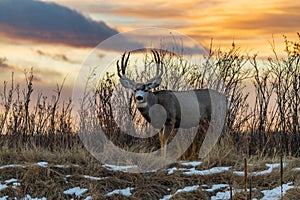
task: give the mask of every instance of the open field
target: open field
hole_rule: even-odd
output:
[[[114,166],[101,163],[89,156],[89,154],[82,149],[62,152],[54,152],[26,150],[20,152],[8,151],[1,152],[0,165],[0,199],[13,199],[13,197],[21,199],[113,199],[230,199],[232,194],[232,199],[244,199],[244,168],[243,161],[239,162],[220,158],[220,163],[217,164],[207,159],[202,162],[194,161],[179,161],[163,169],[142,174],[123,172],[135,166]],[[268,159],[248,158],[247,168],[247,195],[253,199],[279,199],[283,194],[283,199],[298,199],[300,194],[300,160],[293,158],[283,158],[283,175],[282,194],[280,186],[280,164],[279,160],[273,159]]]
[[[113,166],[94,158],[83,146],[84,140],[80,137],[81,133],[88,133],[87,142],[92,142],[95,150],[102,149],[101,141],[96,140],[101,126],[101,134],[116,146],[134,153],[147,153],[160,148],[158,134],[146,139],[132,136],[122,129],[132,122],[146,134],[150,125],[141,117],[128,93],[118,86],[116,75],[107,73],[105,77],[87,77],[87,84],[91,78],[100,81],[84,94],[79,110],[74,111],[72,99],[62,101],[63,84],[57,86],[51,99],[34,90],[34,71],[25,71],[25,84],[16,83],[13,76],[1,85],[0,100],[0,199],[206,199],[246,199],[246,194],[249,199],[299,199],[300,193],[300,116],[300,53],[299,42],[286,41],[286,57],[280,59],[275,53],[274,57],[261,62],[256,55],[243,55],[240,49],[234,45],[228,51],[215,50],[198,66],[190,66],[180,57],[175,59],[172,54],[163,56],[171,74],[163,76],[162,89],[179,90],[186,90],[186,87],[179,84],[181,78],[194,88],[206,88],[210,86],[223,93],[231,101],[222,134],[214,147],[204,159],[198,160],[198,148],[202,143],[207,124],[198,127],[195,139],[189,149],[179,156],[177,162],[160,169],[143,173],[128,173],[136,166]],[[131,74],[138,81],[143,82],[152,75],[153,71],[145,69],[141,75],[134,73],[136,68],[132,68]],[[251,83],[255,93],[254,106],[249,106],[248,100],[249,94],[245,91],[246,83]],[[125,100],[114,98],[114,91],[121,92]],[[122,118],[129,109],[131,120]],[[214,71],[219,71],[220,75],[212,80]],[[119,158],[107,151],[107,155],[114,159]],[[204,75],[208,69],[212,69],[212,74]],[[154,60],[146,60],[145,63],[150,65]],[[115,113],[113,105],[119,105]],[[73,119],[75,111],[78,118]]]

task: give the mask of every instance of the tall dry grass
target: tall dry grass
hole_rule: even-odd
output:
[[[37,98],[33,98],[34,88],[34,77],[33,70],[29,71],[30,72],[25,71],[25,84],[16,84],[14,80],[14,74],[12,73],[10,82],[4,81],[3,85],[3,89],[0,95],[0,129],[1,133],[0,138],[0,147],[8,147],[12,149],[18,149],[34,147],[42,147],[51,150],[57,149],[71,148],[74,144],[79,144],[79,140],[71,117],[72,107],[71,100],[60,102],[60,100],[63,84],[57,87],[54,94],[51,99],[41,93],[37,93]]]
[[[274,49],[272,57],[262,61],[255,55],[250,55],[244,52],[233,43],[230,49],[224,50],[211,48],[208,56],[202,58],[198,65],[191,64],[180,55],[176,56],[167,52],[161,52],[166,69],[163,78],[163,82],[158,89],[184,90],[192,88],[204,88],[209,87],[224,93],[231,102],[231,107],[228,113],[223,133],[219,143],[220,149],[224,148],[224,144],[228,145],[227,149],[236,152],[241,155],[286,155],[299,156],[300,136],[299,126],[300,106],[300,54],[299,41],[289,41],[285,38],[285,57],[279,57]],[[41,93],[36,94],[37,98],[33,98],[34,88],[34,74],[32,70],[25,73],[25,84],[15,84],[13,73],[10,82],[4,81],[0,95],[0,148],[20,149],[34,147],[47,149],[53,151],[59,149],[70,149],[77,146],[83,147],[78,136],[80,130],[76,129],[72,115],[72,100],[62,101],[61,96],[63,85],[57,86],[53,98],[49,99]],[[119,86],[116,74],[106,74],[92,92],[83,99],[79,121],[80,127],[91,132],[101,127],[106,136],[116,145],[131,151],[148,152],[160,148],[158,136],[150,138],[139,138],[126,134],[126,130],[121,130],[119,123],[124,123],[128,121],[123,118],[125,112],[129,112],[135,127],[140,129],[142,133],[146,133],[150,126],[141,116],[135,107],[130,93]],[[151,77],[154,72],[150,66],[154,63],[150,56],[146,55],[144,61],[145,68],[141,71],[137,69],[136,64],[132,63],[127,74],[138,82],[143,82]],[[204,130],[199,129],[197,137],[192,146],[182,158],[196,158],[198,150],[197,146],[201,145]],[[244,90],[248,81],[252,81],[255,91],[255,105],[251,108],[248,103],[249,94]],[[123,108],[117,115],[113,111],[116,104]],[[123,99],[114,98],[115,92],[124,97]],[[269,102],[275,101],[274,105]],[[121,125],[127,127],[125,123]]]

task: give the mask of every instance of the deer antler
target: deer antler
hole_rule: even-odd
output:
[[[120,78],[124,76],[126,77],[126,75],[125,75],[128,62],[130,55],[130,51],[128,54],[126,58],[126,53],[128,52],[124,52],[121,59],[121,68],[119,65],[119,60],[117,61],[117,65],[118,75]],[[121,73],[122,71],[122,75]]]
[[[160,58],[159,52],[155,50],[151,50],[151,51],[153,54],[157,69],[156,74],[156,76],[148,81],[146,82],[147,86],[151,89],[157,87],[161,84],[162,80],[161,75],[162,77],[163,71],[163,66],[162,62]]]
[[[156,77],[161,77],[163,73],[163,64],[160,57],[159,52],[155,50],[151,50],[151,51],[153,54],[157,69],[156,73]]]
[[[129,58],[130,56],[130,52],[129,52],[126,57],[126,53],[128,52],[124,52],[123,56],[122,54],[121,62],[121,66],[120,67],[119,62],[120,60],[117,61],[117,71],[118,75],[120,78],[121,83],[124,87],[129,88],[133,88],[135,86],[135,82],[126,77],[126,70],[128,63]]]

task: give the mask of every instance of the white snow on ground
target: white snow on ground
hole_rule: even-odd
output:
[[[199,188],[199,186],[197,185],[195,186],[188,186],[182,189],[177,190],[177,192],[175,194],[182,192],[188,192],[193,191]]]
[[[195,161],[181,161],[180,164],[184,166],[189,166],[196,167],[201,165],[202,163],[203,162]]]
[[[280,200],[281,198],[281,187],[279,186],[275,188],[270,190],[265,190],[261,191],[264,195],[264,197],[260,200]],[[224,192],[219,192],[214,196],[211,197],[211,200],[229,200],[230,198],[230,192],[229,190]],[[290,185],[293,183],[282,184],[283,191],[282,195],[284,195],[287,191],[288,190],[294,188],[294,186]],[[232,195],[236,195],[235,194],[244,192],[244,190],[242,189],[236,189],[232,190]],[[247,192],[250,192],[249,188],[248,190],[247,188]],[[216,187],[218,186],[212,186],[212,188]],[[220,184],[215,184],[218,185],[222,185]],[[255,188],[252,189],[255,190]]]
[[[40,198],[33,198],[29,195],[27,194],[26,196],[21,199],[24,200],[46,200],[48,199],[44,197]],[[6,200],[13,199],[8,197],[8,196],[2,196],[4,197],[0,197],[0,200]],[[16,200],[17,200],[17,198],[13,198]]]
[[[98,181],[106,178],[108,177],[101,177],[103,178],[91,176],[85,175],[83,175],[84,178],[93,180]]]
[[[135,165],[122,166],[107,164],[105,164],[102,166],[109,170],[116,171],[127,171],[134,168],[135,168],[139,167]]]
[[[272,164],[264,164],[269,168],[266,170],[255,172],[248,172],[247,175],[250,176],[259,176],[268,174],[272,173],[273,169],[276,168],[280,167],[280,163],[276,163]],[[233,173],[236,175],[240,176],[244,176],[244,171],[234,171]],[[283,167],[285,167],[285,163],[283,163]]]
[[[167,169],[168,173],[168,175],[172,174],[176,171],[189,171],[189,169],[187,168],[180,168],[175,167]]]
[[[64,168],[62,169],[66,168],[70,168],[70,165],[54,165],[54,167],[59,168]]]
[[[29,195],[28,194],[21,200],[48,200],[44,197],[40,198],[33,198]]]
[[[8,180],[5,180],[5,183],[9,184],[10,183],[17,182],[18,180],[14,178],[12,178]]]
[[[52,167],[60,168],[64,169],[72,167],[79,167],[79,165],[57,165],[59,164],[55,165]]]
[[[106,194],[106,196],[111,196],[115,194],[118,194],[128,197],[132,195],[131,190],[134,188],[127,187],[129,188],[121,189],[113,190],[113,191]]]
[[[173,194],[166,195],[162,198],[159,200],[168,200],[170,199],[177,194],[183,192],[190,192],[198,189],[199,187],[199,185],[194,185],[196,186],[188,186],[182,189],[179,189]]]
[[[189,167],[189,166],[194,168],[201,165],[202,163],[203,162],[195,161],[182,161],[181,160],[180,165],[186,166],[184,167]],[[181,168],[174,167],[167,169],[168,173],[168,175],[172,174],[176,171],[188,171],[191,169],[185,168]]]
[[[212,187],[208,189],[204,189],[204,191],[211,192],[213,192],[220,189],[229,187],[229,185],[227,184],[216,184],[212,185]]]
[[[63,193],[69,195],[74,195],[79,198],[80,196],[81,198],[81,195],[88,191],[88,189],[77,187],[75,187],[64,191]]]
[[[0,166],[0,169],[13,168],[25,168],[25,166],[21,165],[13,164],[8,165]]]
[[[178,168],[176,167],[171,168],[167,169],[169,175],[175,173],[173,172],[178,170]]]
[[[12,182],[12,188],[15,189],[22,184],[19,182],[18,183],[18,179],[12,178],[8,180],[3,181],[7,184],[11,184]]]
[[[208,175],[220,173],[222,173],[226,171],[230,170],[231,167],[213,167],[213,168],[205,170],[197,170],[194,168],[189,169],[189,171],[185,172],[183,172],[183,174],[188,175],[204,175],[202,176]]]
[[[211,200],[229,200],[230,198],[230,191],[227,191],[223,192],[219,192],[215,195],[217,196],[213,196],[212,195]],[[238,193],[240,193],[244,191],[243,189],[234,189],[236,190],[232,190],[232,195],[234,195]]]
[[[272,200],[270,199],[274,200],[281,199],[281,186],[278,186],[271,190],[266,190],[260,191],[264,194],[264,198],[263,196],[262,200]],[[285,194],[287,190],[294,188],[294,186],[290,185],[293,183],[289,182],[291,183],[283,184],[282,187],[282,193],[283,191],[282,195],[284,195]]]
[[[0,191],[6,189],[8,186],[5,184],[0,184]]]
[[[21,186],[21,183],[17,182],[14,182],[12,188],[16,189],[18,186]]]
[[[25,168],[28,166],[16,164],[10,164],[8,165],[0,166],[0,171],[1,169],[14,168]],[[47,162],[42,161],[40,162],[35,163],[37,164],[32,164],[40,167],[49,167],[49,163]],[[79,165],[55,165],[52,167],[61,168],[69,168],[73,166],[74,167],[79,167]]]
[[[48,167],[48,162],[39,162],[35,165],[41,166],[39,167],[44,167],[44,168]]]
[[[196,170],[195,168],[201,165],[201,162],[193,162],[181,161],[180,165],[186,166],[182,168],[173,167],[165,170],[170,174],[174,173],[176,171],[182,171],[183,174],[188,175],[209,175],[218,173],[222,173],[228,171],[232,167],[214,167],[210,169],[204,170]],[[214,192],[218,190],[227,190],[222,192],[217,192],[216,195],[211,197],[212,200],[225,199],[223,200],[230,199],[230,192],[228,188],[230,186],[227,184],[214,184],[208,189],[206,184],[201,186],[207,188],[202,191],[210,192]],[[269,190],[265,190],[261,191],[264,196],[261,200],[276,200],[281,198],[281,187],[279,186]],[[0,182],[0,191],[9,188],[13,188],[15,189],[22,184],[15,177],[7,180],[0,180],[2,184]],[[279,163],[273,164],[264,164],[269,168],[263,171],[249,172],[248,171],[248,175],[251,176],[265,175],[270,173],[276,168],[280,167]],[[87,189],[78,187],[74,187],[63,192],[64,194],[75,195],[78,199],[89,190]],[[190,192],[199,189],[198,185],[193,186],[188,186],[178,190],[173,194],[165,195],[161,200],[167,200],[171,198],[175,195],[181,192]],[[117,171],[127,171],[133,168],[135,168],[138,166],[119,166],[104,164],[103,166],[110,170]],[[120,194],[129,197],[133,188],[127,188],[113,191],[106,194],[108,196],[116,194]],[[28,166],[26,165],[11,164],[9,165],[0,166],[0,170],[8,168],[25,168]],[[287,183],[282,185],[283,191],[283,195],[290,189],[295,187],[291,183]],[[97,181],[104,179],[109,177],[97,177],[86,175],[82,175],[83,178],[89,179]],[[33,198],[28,194],[21,200],[46,200],[46,197],[38,198]],[[37,162],[37,163],[32,166],[49,167],[48,162]],[[54,165],[54,167],[61,168],[65,168],[72,167],[69,165]],[[234,196],[234,194],[243,192],[243,189],[235,189],[232,191]],[[244,171],[234,171],[233,173],[240,176],[244,175]],[[12,199],[12,197],[6,196],[0,196],[0,200],[5,200]],[[296,167],[290,170],[296,171],[300,171],[300,167]],[[90,200],[92,199],[89,195],[85,200]],[[192,168],[187,168],[190,166]]]

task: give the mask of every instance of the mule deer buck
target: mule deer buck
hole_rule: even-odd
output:
[[[198,127],[200,120],[206,119],[210,120],[212,112],[212,103],[211,99],[216,97],[222,100],[226,99],[224,95],[217,92],[218,91],[207,89],[202,89],[182,91],[161,90],[152,92],[151,90],[159,86],[162,82],[163,68],[163,64],[160,55],[158,51],[152,50],[152,52],[156,66],[156,76],[145,83],[137,83],[126,77],[126,70],[130,54],[125,52],[122,56],[121,60],[117,60],[117,70],[120,81],[123,87],[133,90],[134,94],[134,101],[137,108],[144,118],[155,128],[160,129],[159,133],[159,137],[161,148],[161,153],[162,157],[166,157],[166,145],[171,134],[173,133],[174,129],[181,128],[185,128]]]

